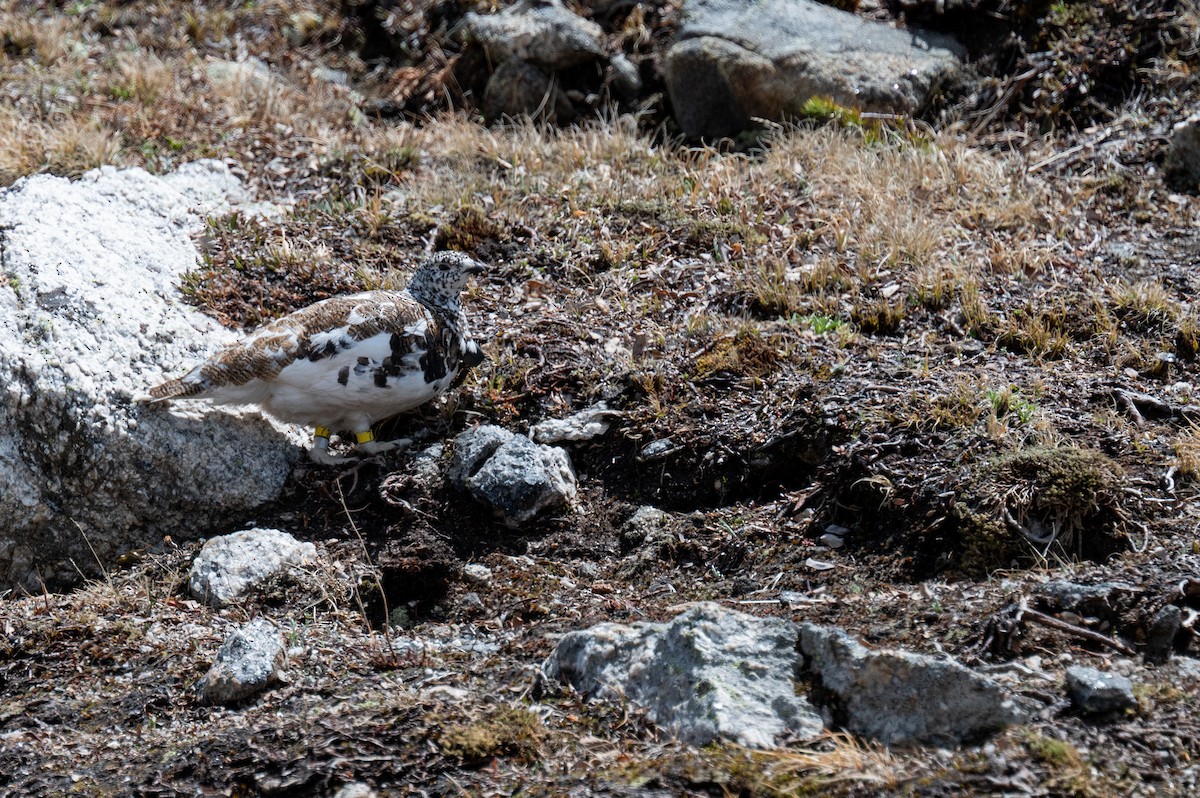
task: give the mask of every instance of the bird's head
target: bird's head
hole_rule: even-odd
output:
[[[443,251],[432,255],[424,261],[409,280],[407,288],[412,296],[427,306],[455,310],[459,307],[461,293],[471,276],[480,274],[486,271],[486,265],[473,259],[464,253],[453,251]]]

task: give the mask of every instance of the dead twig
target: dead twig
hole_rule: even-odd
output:
[[[1108,647],[1128,656],[1136,656],[1137,652],[1120,641],[1101,634],[1058,619],[1027,607],[1023,601],[1018,619],[1031,622],[1069,634],[1076,637]]]

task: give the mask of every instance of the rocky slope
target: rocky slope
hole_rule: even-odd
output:
[[[55,570],[66,591],[11,591],[0,603],[0,790],[23,795],[328,794],[761,795],[1183,795],[1195,792],[1200,738],[1193,710],[1200,688],[1193,627],[1200,607],[1197,413],[1196,201],[1160,176],[1171,127],[1195,104],[1196,12],[1189,4],[905,2],[860,7],[864,19],[896,16],[959,36],[983,87],[929,108],[926,120],[876,120],[828,102],[802,125],[771,124],[720,147],[680,141],[662,97],[660,58],[675,28],[676,5],[577,5],[639,70],[647,100],[639,116],[613,114],[563,129],[528,123],[485,127],[472,101],[453,28],[466,6],[368,3],[6,4],[0,14],[0,129],[17,145],[0,152],[0,174],[14,195],[33,172],[75,178],[103,162],[168,175],[203,156],[224,159],[246,193],[279,213],[213,215],[195,236],[196,266],[179,280],[179,297],[235,330],[333,293],[401,283],[428,248],[464,248],[493,266],[465,303],[490,359],[442,402],[377,429],[379,437],[415,437],[415,447],[349,471],[296,467],[271,501],[235,514],[172,515],[170,524],[111,537],[100,567],[74,557],[81,576]],[[796,685],[783,716],[796,719],[801,696],[821,718],[726,734],[699,748],[674,715],[640,696],[647,668],[594,697],[560,684],[570,632],[592,629],[653,671],[686,652],[698,682],[711,678],[708,641],[735,639],[728,612],[753,615],[738,668]],[[559,448],[575,477],[574,492],[529,518],[499,518],[462,463],[467,431],[485,422]],[[252,527],[282,530],[301,542],[286,567],[215,607],[189,577],[203,540]],[[1001,718],[960,735],[899,744],[878,723],[940,702],[949,671],[980,694],[1000,696]],[[934,688],[910,676],[901,709],[862,709],[854,698],[888,701],[862,673],[921,674],[942,667]],[[25,255],[2,243],[8,324],[41,301],[8,264]],[[243,671],[223,669],[255,640],[266,644]],[[1003,6],[1014,10],[991,29],[974,23]],[[0,460],[29,462],[22,438]],[[232,458],[231,485],[248,473]]]

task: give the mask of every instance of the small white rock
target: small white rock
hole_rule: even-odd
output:
[[[469,563],[463,566],[463,574],[464,580],[475,584],[486,585],[491,581],[492,573],[488,567],[478,563]]]
[[[378,793],[368,785],[362,782],[353,782],[344,785],[334,794],[334,798],[377,798]]]
[[[535,443],[550,444],[565,441],[583,441],[590,440],[606,433],[610,427],[613,418],[619,416],[620,412],[609,410],[603,403],[563,419],[551,419],[540,422],[530,427],[529,436]]]
[[[189,589],[194,598],[214,606],[219,607],[245,596],[248,592],[277,574],[313,562],[316,556],[316,547],[311,543],[300,542],[288,533],[272,529],[254,528],[211,539],[203,547],[193,563],[189,577]]]

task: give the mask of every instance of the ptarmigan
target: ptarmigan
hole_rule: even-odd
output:
[[[150,389],[149,400],[206,399],[219,404],[254,404],[282,421],[315,426],[315,439],[309,456],[318,463],[333,464],[346,460],[328,452],[331,433],[353,432],[359,453],[372,454],[407,445],[407,441],[376,442],[371,424],[426,403],[456,384],[455,379],[485,358],[478,344],[471,338],[460,298],[469,276],[482,273],[486,266],[462,253],[447,251],[434,254],[418,268],[403,291],[380,290],[326,299],[264,325],[243,340],[222,349],[183,376]]]

